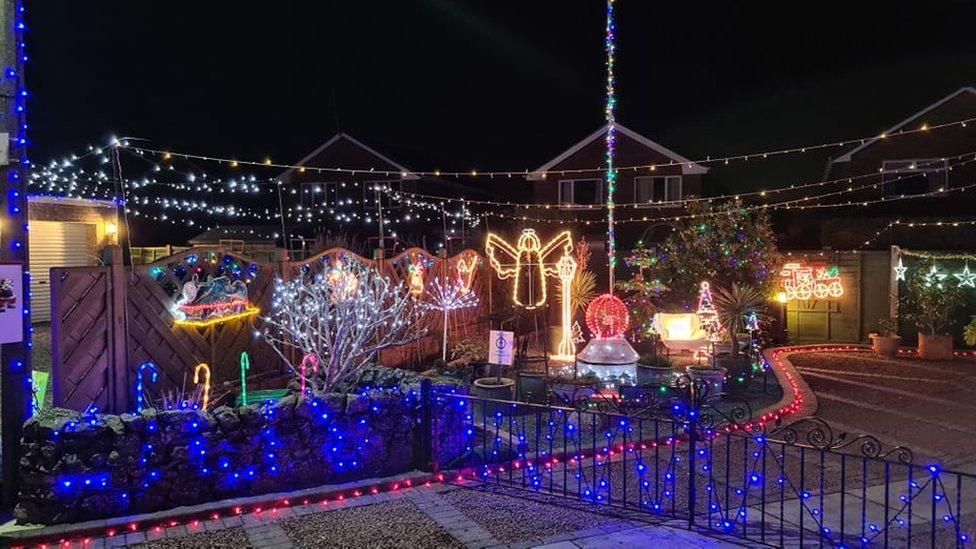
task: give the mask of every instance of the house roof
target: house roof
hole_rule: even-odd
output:
[[[318,155],[336,143],[340,140],[345,139],[391,166],[396,170],[406,175],[402,179],[413,180],[419,179],[419,177],[404,166],[396,162],[367,145],[345,133],[339,132],[296,163],[299,166],[305,166]],[[282,173],[280,177],[285,177],[293,172],[296,168],[291,168]]]
[[[652,140],[616,122],[615,129],[619,134],[624,135],[640,144],[657,152],[673,160],[675,164],[681,164],[682,174],[703,174],[707,172],[708,168],[696,163]],[[605,136],[608,130],[608,125],[606,124],[559,155],[527,175],[528,180],[540,180],[544,178],[544,174],[549,171],[555,166],[569,158],[594,141]]]
[[[926,114],[936,109],[947,102],[965,93],[976,94],[976,88],[972,87],[963,87],[933,103],[881,133],[887,136],[894,133]],[[877,136],[864,142],[857,147],[838,157],[831,160],[831,163],[847,162],[851,160],[853,155],[862,150],[870,146],[880,139]]]
[[[251,243],[267,243],[274,244],[280,236],[280,226],[270,225],[234,225],[216,227],[205,231],[190,239],[190,244],[195,245],[217,244],[221,240],[240,240]]]

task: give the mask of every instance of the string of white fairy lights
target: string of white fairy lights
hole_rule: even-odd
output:
[[[866,248],[873,244],[884,234],[896,227],[901,228],[915,229],[920,228],[955,228],[972,226],[976,226],[976,220],[969,220],[957,219],[930,221],[905,221],[898,219],[889,222],[862,243],[861,248]]]
[[[163,210],[198,211],[209,216],[221,216],[241,220],[273,221],[285,216],[286,221],[302,223],[329,221],[348,223],[358,219],[367,224],[374,222],[372,214],[353,211],[342,212],[343,206],[367,205],[368,201],[348,198],[320,204],[290,206],[277,213],[271,209],[255,210],[242,206],[211,204],[206,201],[155,196],[151,198],[129,195],[133,206],[155,205]],[[438,221],[409,208],[419,208],[438,213],[455,227],[459,219],[474,224],[481,215],[543,223],[568,223],[576,220],[528,217],[495,211],[473,212],[471,206],[555,209],[573,211],[562,206],[549,204],[528,204],[448,197],[409,192],[385,186],[378,188],[397,202],[408,205],[408,211],[401,212],[399,218],[389,214],[384,223],[392,224],[414,221]],[[143,176],[125,181],[131,192],[139,189],[164,187],[176,191],[218,193],[244,193],[275,192],[275,178],[258,178],[253,175],[224,180],[211,177],[204,171],[180,172],[170,163],[162,165],[146,158],[143,150],[119,146],[150,165],[150,171],[157,174],[168,172],[184,176],[185,182],[162,181],[156,176]],[[103,193],[103,197],[116,199],[112,193],[115,182],[102,170],[70,172],[76,161],[89,156],[97,156],[104,165],[111,146],[89,147],[89,151],[40,168],[32,176],[32,181],[46,185],[48,193],[86,198],[97,197],[97,188],[111,188]],[[782,193],[845,183],[878,176],[878,171],[835,179],[787,185],[778,188],[708,197],[697,197],[663,202],[615,204],[616,207],[669,208],[695,202],[707,202],[754,197],[764,198]],[[878,188],[879,182],[818,195],[805,196],[782,202],[743,207],[737,210],[830,207],[865,205],[894,200],[894,198],[823,205],[801,204],[868,188]],[[974,151],[960,155],[922,161],[905,169],[887,172],[906,174],[883,183],[891,184],[930,164],[945,165],[949,171],[974,159]],[[200,225],[191,219],[162,214],[154,216],[135,208],[134,215],[175,224]],[[690,215],[651,218],[647,215],[619,220],[624,223],[677,221],[694,217]],[[322,192],[320,183],[302,183],[289,189],[290,195],[301,193],[312,195]],[[79,182],[92,184],[93,191],[78,193]],[[446,204],[461,204],[459,211],[447,213]],[[362,186],[367,182],[352,181],[341,185]],[[584,209],[595,210],[606,206],[595,204]],[[961,158],[968,158],[965,162],[948,163]]]
[[[711,217],[737,212],[746,212],[760,210],[796,209],[801,210],[855,206],[865,207],[876,204],[939,196],[952,192],[959,192],[971,189],[975,184],[970,184],[958,187],[947,188],[921,193],[866,200],[850,200],[842,202],[823,204],[807,204],[805,203],[865,190],[877,189],[883,185],[888,185],[912,176],[906,175],[883,183],[878,182],[815,195],[802,197],[785,201],[744,206],[696,214],[683,214],[663,217],[655,216],[645,216],[617,219],[616,223],[631,223],[648,222],[663,223]],[[554,224],[581,223],[585,225],[600,223],[600,220],[561,219],[557,218],[542,218],[513,214],[507,214],[495,211],[485,211],[484,216],[546,224]],[[976,161],[976,157],[954,164],[959,166]],[[567,214],[579,213],[571,209],[564,209]],[[734,202],[741,200],[733,198]]]
[[[408,171],[337,167],[325,167],[275,162],[268,157],[261,161],[243,160],[215,155],[200,154],[178,151],[170,151],[131,144],[125,140],[117,141],[116,146],[132,149],[159,156],[164,160],[178,158],[219,163],[234,168],[245,166],[273,168],[315,173],[340,173],[353,175],[372,174],[405,178],[411,176],[441,177],[445,176],[454,177],[513,178],[532,174],[544,177],[551,175],[563,175],[604,171],[602,167],[563,169],[538,172],[527,169],[517,170],[483,171],[475,169],[463,171],[425,170],[412,170]],[[766,150],[735,155],[719,156],[708,155],[694,160],[651,163],[615,167],[618,172],[648,170],[652,171],[672,166],[690,166],[697,164],[724,163],[755,160],[832,148],[866,144],[871,141],[890,139],[914,134],[955,127],[965,127],[976,121],[976,117],[935,124],[924,123],[918,127],[900,130],[890,134],[884,133],[863,137],[825,142],[811,145]]]
[[[935,159],[920,160],[906,168],[891,170],[880,169],[875,171],[826,180],[820,180],[803,183],[793,183],[778,187],[760,190],[703,197],[696,196],[674,200],[616,203],[614,208],[671,208],[698,202],[711,203],[717,201],[755,197],[763,198],[779,194],[839,184],[850,184],[861,179],[874,178],[888,174],[909,174],[904,176],[889,180],[885,183],[894,182],[909,177],[930,166],[946,166],[949,171],[957,164],[947,165],[950,161],[976,157],[976,150],[967,153]],[[390,192],[391,194],[414,198],[434,200],[445,203],[463,203],[476,206],[507,207],[519,209],[541,209],[545,210],[560,209],[572,209],[599,210],[607,207],[604,203],[566,205],[558,203],[526,203],[450,197],[402,190]]]
[[[369,209],[376,203],[369,204],[367,199],[335,198],[328,203],[290,205],[281,211],[277,208],[256,209],[238,203],[222,204],[200,199],[200,194],[252,194],[276,192],[275,178],[260,179],[252,174],[227,179],[213,178],[207,172],[178,170],[171,164],[162,166],[138,154],[131,154],[149,165],[148,175],[123,179],[122,186],[128,189],[127,213],[160,222],[208,229],[213,228],[206,223],[221,218],[238,222],[251,221],[269,222],[279,220],[282,214],[289,223],[304,223],[330,221],[346,223],[359,219],[368,224],[373,222],[373,215],[368,209],[364,212],[349,211],[344,207],[362,205]],[[89,147],[88,152],[80,155],[75,154],[36,168],[30,175],[32,192],[36,194],[75,198],[109,199],[121,204],[115,179],[101,168],[87,170],[76,163],[89,156],[99,165],[108,163],[113,147]],[[480,219],[463,207],[451,212],[443,206],[418,202],[413,204],[417,209],[386,206],[385,224],[392,225],[414,221],[434,222],[441,221],[454,234],[460,221],[475,225]],[[326,196],[322,184],[307,184],[287,190],[290,195]],[[150,196],[142,193],[161,188],[192,194],[192,198],[173,196]],[[206,215],[206,222],[171,214],[172,209],[182,212],[199,212]],[[177,182],[160,179],[168,174],[185,179]],[[342,182],[341,187],[361,187],[361,182]],[[150,214],[144,210],[149,206],[156,206],[159,212]],[[380,189],[368,193],[379,197]],[[398,212],[397,216],[392,215],[393,210]]]

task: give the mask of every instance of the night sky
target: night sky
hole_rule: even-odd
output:
[[[102,142],[111,134],[146,137],[158,148],[293,163],[341,128],[413,169],[534,169],[602,124],[604,97],[603,2],[547,2],[416,0],[381,2],[266,2],[172,1],[162,2],[46,0],[28,2],[32,156],[36,162]],[[618,121],[689,157],[729,154],[873,134],[960,87],[976,83],[976,5],[969,2],[718,3],[618,1]],[[752,188],[822,175],[824,157],[809,154],[754,166],[748,174],[732,169],[710,173],[713,191]]]

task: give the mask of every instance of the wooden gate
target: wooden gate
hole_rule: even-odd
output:
[[[114,365],[126,357],[117,357],[114,346],[116,330],[114,323],[117,303],[113,300],[114,288],[111,268],[106,267],[51,268],[52,338],[52,368],[53,402],[57,406],[80,410],[95,406],[104,411],[114,411],[124,408],[128,400],[125,392],[128,386],[125,372],[115,369]]]

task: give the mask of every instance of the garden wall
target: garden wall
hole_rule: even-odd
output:
[[[293,394],[278,401],[235,408],[221,406],[211,412],[194,409],[148,410],[140,414],[105,415],[85,414],[58,408],[45,410],[25,424],[20,465],[21,488],[15,514],[19,523],[53,524],[158,510],[243,495],[266,493],[288,488],[396,474],[416,468],[431,453],[421,446],[420,425],[423,408],[419,390],[414,389],[367,389],[358,394],[332,393],[302,399]],[[431,444],[444,462],[455,458],[462,449],[447,433],[458,429],[467,410],[449,406],[428,406],[433,427]]]

